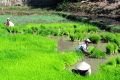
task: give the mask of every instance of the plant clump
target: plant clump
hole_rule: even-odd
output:
[[[115,43],[108,43],[108,45],[106,47],[106,53],[109,54],[113,54],[117,53],[119,48],[118,47]]]
[[[102,33],[101,35],[101,39],[105,42],[115,42],[116,38],[117,39],[116,35],[115,35],[111,33]]]
[[[89,48],[89,56],[93,58],[102,58],[106,56],[106,54],[100,50],[92,46],[90,47]]]
[[[101,37],[97,34],[92,34],[94,35],[90,35],[89,39],[94,43],[98,43],[101,39]]]

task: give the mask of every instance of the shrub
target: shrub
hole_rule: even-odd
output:
[[[101,39],[101,38],[98,34],[94,34],[90,36],[89,39],[94,43],[98,43]]]

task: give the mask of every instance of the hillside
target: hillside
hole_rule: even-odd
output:
[[[91,0],[93,1],[81,1],[73,3],[71,2],[72,3],[67,3],[63,4],[58,7],[58,10],[61,10],[71,12],[76,12],[74,13],[78,12],[77,13],[79,12],[83,14],[84,12],[84,14],[88,14],[103,15],[116,15],[116,16],[120,15],[120,1],[116,1],[118,0],[114,1],[112,0],[110,1],[111,0],[106,1],[104,1],[100,0],[102,1],[97,1]]]

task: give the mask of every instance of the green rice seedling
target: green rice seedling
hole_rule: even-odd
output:
[[[106,54],[100,50],[96,48],[93,48],[90,53],[90,57],[95,58],[102,58],[106,56]]]
[[[117,39],[116,35],[112,33],[102,33],[101,35],[101,39],[105,42],[114,42],[115,40],[116,39]]]
[[[69,31],[68,31],[64,29],[62,31],[62,35],[69,35]]]
[[[106,64],[107,65],[116,66],[116,59],[115,58],[111,58]]]
[[[101,37],[97,34],[94,34],[90,35],[89,39],[94,43],[98,43],[101,39]]]
[[[7,32],[15,34],[13,33],[21,33],[23,31],[18,27],[6,27]]]
[[[120,64],[120,57],[114,57],[110,58],[106,64],[107,66],[111,66],[112,69],[112,67],[117,69],[118,69],[118,68]],[[110,70],[113,71],[115,70]]]
[[[35,34],[39,33],[39,29],[36,27],[31,27],[31,30],[33,34],[37,33]]]
[[[107,54],[111,54],[118,53],[118,46],[114,43],[108,43],[108,45],[106,47],[106,52]]]
[[[100,30],[97,28],[97,27],[86,24],[82,24],[82,25],[77,26],[79,27],[74,28],[76,33],[79,32],[89,32],[87,33],[92,32],[96,32]]]
[[[109,54],[113,54],[114,52],[114,45],[112,43],[108,43],[108,45],[106,47],[106,53]]]
[[[42,37],[42,36],[27,34],[20,34],[12,35],[8,34],[4,36],[0,36],[0,41],[2,41],[1,45],[0,46],[0,61],[1,59],[0,66],[2,69],[1,68],[0,78],[1,80],[5,80],[9,78],[11,80],[20,80],[22,79],[27,80],[29,77],[29,80],[36,79],[36,80],[39,79],[43,80],[50,79],[58,80],[73,79],[77,80],[80,79],[81,76],[76,76],[69,70],[68,70],[70,65],[74,64],[79,58],[80,60],[80,56],[73,52],[59,52],[56,50],[57,46],[57,42],[48,38]],[[4,76],[7,74],[7,75],[5,78]],[[17,76],[18,75],[20,76]]]
[[[83,33],[75,33],[75,35],[76,39],[81,41],[85,39],[86,35]]]
[[[116,60],[116,64],[120,64],[120,57],[117,57]]]
[[[114,47],[114,53],[118,53],[118,50],[119,48],[117,44],[113,43]]]
[[[70,34],[70,36],[69,36],[71,41],[75,41],[76,37],[75,34]]]
[[[59,29],[50,29],[52,35],[57,36],[61,35],[60,32],[61,34],[61,30]]]
[[[120,39],[118,38],[114,40],[114,42],[119,48],[120,44]]]
[[[95,47],[93,46],[88,46],[88,50],[91,54],[92,53]]]
[[[75,61],[76,63],[76,59],[81,59],[82,57],[82,55],[76,56],[78,54],[73,53],[75,52],[71,52],[68,54],[64,54],[63,52],[62,56],[62,60],[63,58],[64,62],[67,62],[65,64],[67,65],[65,66],[70,66],[72,63],[73,65]]]
[[[89,25],[88,30],[88,32],[98,32],[99,30],[96,26],[90,27]]]

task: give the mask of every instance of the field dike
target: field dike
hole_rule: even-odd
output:
[[[114,58],[118,56],[120,56],[120,54],[115,54],[113,55],[108,55],[104,58],[97,58],[99,59],[95,58],[92,58],[85,56],[83,60],[89,64],[91,65],[92,73],[94,73],[98,71],[99,70],[99,66],[102,64],[106,63],[110,58]],[[78,41],[72,42],[66,38],[64,37],[60,37],[62,38],[57,38],[58,40],[58,50],[64,52],[74,51],[76,46],[77,46],[79,42]],[[78,61],[78,62],[74,64],[67,68],[67,69],[71,70],[74,69],[77,64],[81,62],[82,61]],[[98,47],[101,47],[103,45],[105,45],[103,44],[100,46]]]

